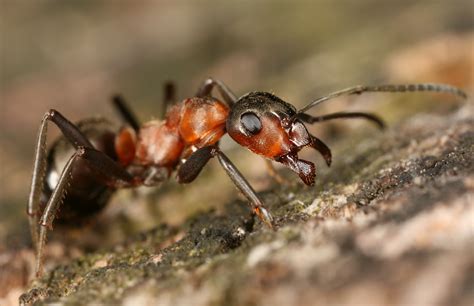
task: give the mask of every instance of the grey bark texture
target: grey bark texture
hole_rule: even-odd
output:
[[[471,101],[443,114],[417,114],[381,133],[369,129],[348,145],[340,144],[335,151],[335,162],[331,169],[319,175],[314,189],[301,185],[277,185],[259,194],[276,218],[277,230],[271,231],[251,215],[242,201],[234,201],[227,204],[223,212],[210,211],[194,215],[181,226],[158,225],[155,229],[135,236],[109,249],[96,251],[55,267],[42,278],[33,283],[30,290],[20,298],[26,303],[36,300],[38,304],[57,302],[75,304],[94,303],[134,305],[326,305],[334,304],[371,305],[472,305],[474,301],[474,259],[473,254],[474,188],[474,115]]]

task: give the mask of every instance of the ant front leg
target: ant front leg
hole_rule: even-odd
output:
[[[39,276],[42,270],[42,264],[43,250],[46,239],[47,229],[51,229],[57,211],[66,192],[71,179],[72,170],[77,159],[83,159],[95,170],[103,175],[115,186],[125,186],[134,184],[134,178],[114,161],[104,153],[96,150],[80,130],[73,124],[58,112],[54,110],[51,110],[44,115],[40,128],[36,148],[34,167],[30,193],[27,209],[33,243],[36,250],[37,261],[36,270],[36,275]],[[38,222],[39,210],[39,203],[45,176],[46,160],[46,148],[47,125],[48,121],[52,121],[58,127],[69,142],[76,148],[76,152],[70,157],[62,171],[57,184],[54,189],[42,213],[41,219]]]
[[[161,113],[161,117],[164,118],[166,114],[167,110],[169,106],[176,102],[177,98],[176,90],[176,86],[174,82],[170,81],[165,82],[165,83],[163,87],[164,93],[162,107]]]
[[[257,215],[260,219],[264,223],[271,228],[273,228],[273,218],[256,194],[254,190],[244,177],[227,157],[226,155],[217,148],[216,152],[219,162],[233,182],[236,186],[247,199],[253,210]]]
[[[212,78],[208,78],[203,82],[196,95],[198,97],[204,97],[210,95],[211,92],[214,87],[216,87],[222,96],[229,106],[233,105],[237,99],[236,95],[222,82],[218,80],[216,80]]]
[[[217,157],[221,165],[236,186],[247,199],[252,209],[260,219],[263,222],[273,229],[273,218],[261,201],[254,190],[243,176],[234,165],[220,149],[216,146],[208,146],[199,149],[192,154],[180,168],[178,171],[178,182],[183,183],[188,183],[194,180],[198,175],[202,169],[212,157],[218,156]]]

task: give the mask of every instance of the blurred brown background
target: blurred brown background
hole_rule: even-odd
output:
[[[316,97],[354,84],[390,82],[446,82],[466,88],[472,87],[473,15],[472,0],[443,1],[437,0],[415,1],[196,1],[26,1],[0,0],[1,91],[0,106],[0,252],[6,248],[19,248],[28,244],[28,232],[25,209],[33,160],[34,144],[38,126],[45,111],[54,107],[74,121],[90,116],[102,115],[118,121],[109,104],[110,95],[117,92],[123,93],[143,121],[159,116],[163,82],[170,79],[177,82],[180,98],[192,96],[200,82],[209,75],[226,82],[238,95],[253,90],[271,91],[297,106],[301,106]],[[188,187],[172,187],[152,205],[167,222],[181,222],[185,216],[201,208],[191,205],[195,196],[205,194],[208,199],[204,207],[216,207],[224,200],[235,195],[233,188],[222,171],[208,171],[214,178],[201,179]],[[224,146],[239,167],[259,189],[265,186],[263,162],[251,154],[225,141]],[[116,205],[109,209],[125,216],[144,215],[138,206],[130,207],[129,202],[118,199]],[[317,134],[332,144],[339,134],[326,129]],[[358,104],[358,109],[376,109],[378,103]],[[50,127],[50,141],[59,133],[55,128]],[[156,220],[141,223],[141,228],[153,225]],[[330,110],[344,105],[333,103]],[[390,120],[393,114],[381,114]]]

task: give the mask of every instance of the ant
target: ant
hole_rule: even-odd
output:
[[[194,97],[186,99],[169,107],[162,121],[154,120],[141,125],[120,96],[113,97],[113,104],[127,125],[116,131],[106,119],[89,119],[73,124],[58,111],[53,109],[45,113],[40,126],[36,145],[34,166],[27,210],[33,244],[36,250],[36,276],[42,275],[43,250],[46,242],[47,230],[51,230],[54,219],[66,224],[86,220],[103,209],[113,192],[118,188],[142,186],[155,186],[169,178],[173,171],[177,171],[177,182],[182,183],[192,182],[211,158],[216,157],[234,184],[247,199],[251,208],[261,221],[272,228],[273,218],[248,182],[219,147],[219,141],[227,132],[234,141],[269,160],[281,163],[297,173],[305,185],[314,186],[316,169],[312,162],[298,158],[298,152],[307,145],[319,152],[329,167],[332,159],[331,151],[325,143],[308,132],[304,123],[310,124],[342,118],[360,118],[368,120],[383,128],[385,123],[375,114],[359,112],[338,112],[320,116],[310,116],[306,111],[328,100],[344,95],[354,95],[366,92],[404,92],[427,91],[446,92],[466,98],[466,94],[457,88],[442,84],[422,84],[367,86],[357,86],[332,93],[315,100],[299,110],[271,93],[263,92],[251,92],[238,98],[223,82],[210,78],[204,81]],[[47,153],[46,144],[48,121],[53,122],[63,134]],[[175,89],[171,82],[165,86],[165,105],[175,100]],[[210,96],[214,87],[220,93],[223,101]]]

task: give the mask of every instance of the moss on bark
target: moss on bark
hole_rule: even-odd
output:
[[[474,265],[472,254],[472,231],[474,176],[474,112],[470,103],[446,115],[417,115],[382,133],[352,140],[358,143],[355,147],[342,144],[336,150],[338,158],[331,170],[320,176],[316,188],[307,188],[301,185],[276,186],[259,194],[276,218],[277,229],[271,232],[250,214],[245,204],[238,200],[228,203],[223,212],[208,211],[194,216],[181,226],[160,225],[110,249],[89,254],[53,269],[34,283],[21,300],[26,303],[35,301],[39,304],[59,301],[71,304],[120,302],[129,305],[150,302],[166,305],[188,304],[199,305],[263,305],[290,304],[307,305],[339,303],[390,304],[460,304],[472,301],[472,269]]]

